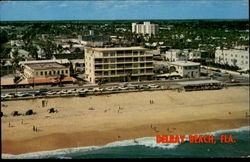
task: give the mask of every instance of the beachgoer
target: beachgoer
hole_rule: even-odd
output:
[[[11,127],[10,121],[9,123],[9,127]]]
[[[35,131],[35,126],[33,126],[33,131]]]

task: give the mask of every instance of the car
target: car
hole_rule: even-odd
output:
[[[128,87],[118,87],[119,90],[128,90]]]
[[[132,85],[132,84],[128,86],[128,89],[133,89],[131,90],[138,89],[139,89],[139,86],[137,85]]]
[[[103,90],[103,88],[95,87],[94,90],[96,92],[102,92]]]
[[[46,95],[54,95],[58,93],[54,91],[50,91],[46,93],[48,94]]]
[[[139,85],[139,88],[145,90],[149,89],[151,88],[147,85]]]
[[[61,93],[59,94],[67,94],[67,90],[63,90],[59,92]]]
[[[39,91],[40,93],[44,92],[48,92],[49,90],[45,88],[43,88],[39,89]]]
[[[240,81],[238,80],[233,79],[229,82],[232,83],[240,83]]]
[[[116,87],[106,87],[105,90],[110,91],[115,91],[119,89]]]
[[[1,99],[6,98],[7,98],[7,94],[3,94],[5,95],[1,95]]]
[[[159,85],[151,84],[147,86],[151,87],[149,88],[159,88]]]
[[[84,90],[87,92],[94,92],[95,91],[94,88],[91,87]]]
[[[25,93],[24,92],[23,97],[28,97],[33,95],[29,93]]]
[[[23,97],[24,93],[20,92],[16,92],[18,93],[15,93],[15,97]]]
[[[27,94],[30,94],[32,96],[39,96],[41,94],[37,92],[30,92]]]

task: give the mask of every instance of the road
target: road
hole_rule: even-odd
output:
[[[17,92],[32,92],[39,91],[39,89],[44,88],[48,89],[52,91],[57,91],[63,89],[61,90],[68,89],[76,89],[85,88],[98,87],[98,85],[94,84],[86,84],[82,86],[67,86],[60,88],[62,87],[48,87],[50,86],[44,87],[35,87],[34,89],[32,88],[19,88],[18,87]],[[155,84],[162,86],[173,86],[177,84],[179,82],[194,80],[200,80],[209,79],[207,78],[201,78],[197,79],[189,79],[171,80],[163,80],[151,81],[133,82],[128,82],[134,85]],[[16,89],[1,89],[1,95],[3,95],[9,93],[15,93],[16,91]],[[122,83],[108,83],[101,86],[104,88],[114,86],[118,86]]]

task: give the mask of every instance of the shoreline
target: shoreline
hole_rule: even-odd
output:
[[[103,144],[97,145],[87,145],[87,144],[71,146],[72,147],[67,147],[67,145],[64,146],[66,147],[55,147],[51,149],[43,149],[35,151],[24,152],[16,153],[18,152],[8,153],[2,153],[2,155],[9,156],[24,155],[29,154],[33,154],[45,152],[49,153],[50,152],[54,152],[62,150],[73,149],[82,148],[99,147],[101,148],[106,146],[115,142],[120,142],[124,141],[138,139],[143,138],[156,137],[154,136],[139,136],[141,137],[128,138],[124,138],[119,140],[113,141],[109,141],[101,143]],[[232,124],[230,124],[225,127],[218,129],[221,126],[219,126],[215,129],[210,129],[210,130],[206,132],[199,130],[193,131],[189,131],[189,133],[184,132],[180,131],[175,131],[175,133],[168,133],[167,135],[188,135],[203,134],[207,134],[219,131],[227,131],[241,129],[247,127],[249,128],[250,126],[247,122],[249,121],[237,119],[236,120],[231,120],[230,122],[239,122],[234,126],[228,126]],[[178,125],[181,126],[188,124],[186,125],[191,125],[199,123],[204,124],[210,124],[214,122],[215,121],[209,120],[210,121],[206,120],[207,121],[197,121],[185,123],[184,122],[180,123],[175,123],[174,126],[178,127]],[[54,134],[50,135],[55,137],[58,136]],[[164,135],[166,134],[157,134],[160,135]],[[31,141],[35,140],[36,139],[31,139]],[[45,137],[40,137],[43,138]],[[90,150],[85,150],[88,151]]]
[[[49,106],[44,108],[39,106],[42,100],[28,101],[14,101],[4,102],[9,106],[3,110],[7,115],[18,107],[22,113],[33,105],[33,109],[38,113],[37,115],[13,117],[6,117],[2,118],[2,154],[19,154],[44,151],[52,151],[57,149],[74,148],[85,146],[102,146],[112,142],[159,135],[197,134],[238,128],[245,126],[249,126],[249,117],[244,114],[249,112],[249,104],[248,93],[249,87],[230,87],[230,88],[217,91],[187,92],[179,93],[175,91],[149,92],[122,94],[116,94],[105,96],[95,96],[83,98],[70,98],[48,99]],[[51,116],[47,118],[48,112],[46,110],[50,107],[55,107],[59,109],[59,113],[53,114],[48,114]],[[32,132],[32,125],[36,125],[40,131],[36,132]],[[155,102],[155,104],[148,104],[151,97]],[[13,127],[8,127],[8,123],[12,123]],[[23,119],[25,124],[20,124]],[[91,106],[95,110],[89,110]]]

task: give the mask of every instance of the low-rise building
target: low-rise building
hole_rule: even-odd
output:
[[[32,78],[37,78],[35,79],[42,78],[58,78],[62,73],[65,77],[69,77],[70,76],[70,72],[68,67],[61,65],[55,62],[46,62],[42,63],[29,63],[24,65],[24,75],[27,79]]]
[[[13,67],[10,61],[9,60],[5,61],[1,60],[0,66],[1,76],[8,75],[8,74],[12,74],[13,72]]]
[[[172,62],[177,61],[194,60],[202,59],[201,58],[201,52],[198,50],[194,50],[190,51],[186,49],[184,50],[175,49],[171,49],[167,51],[166,51],[165,55],[165,59],[168,61]]]
[[[170,62],[169,65],[170,67],[173,66],[175,67],[176,71],[177,72],[179,73],[181,77],[188,78],[196,78],[200,77],[200,63],[198,63],[187,61],[178,61],[174,62]]]
[[[248,47],[244,49],[217,49],[215,53],[215,63],[217,63],[223,65],[236,66],[243,70],[249,70],[249,47]]]

